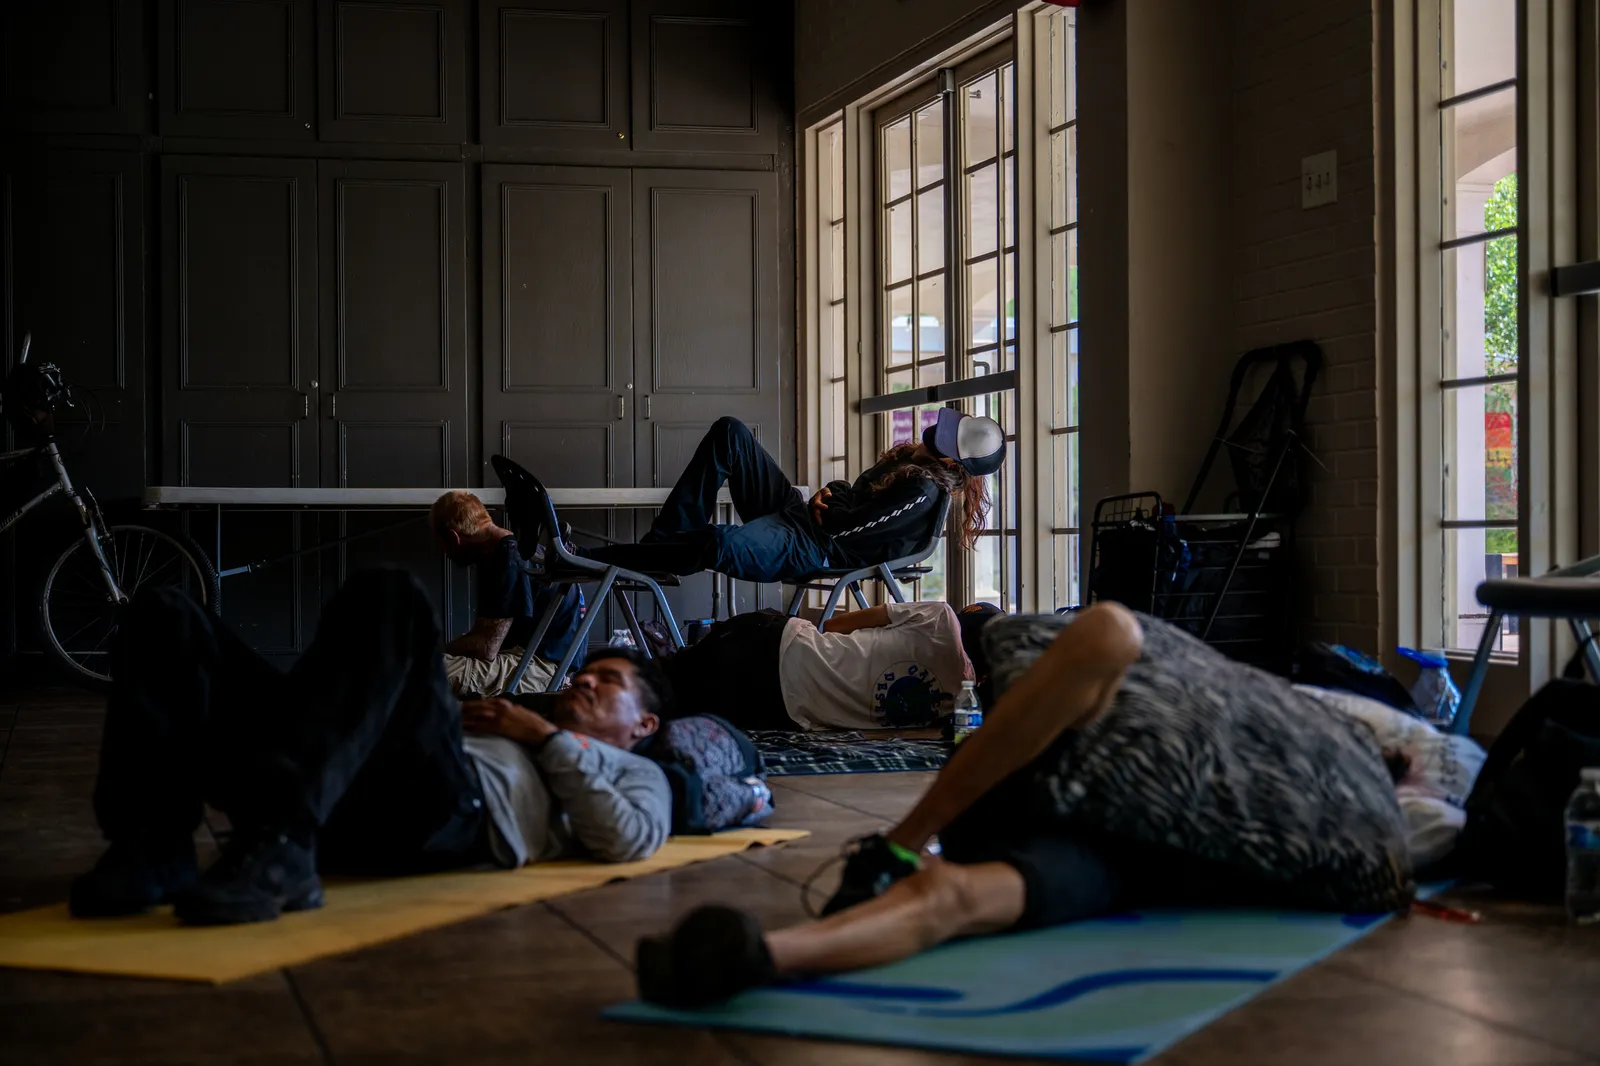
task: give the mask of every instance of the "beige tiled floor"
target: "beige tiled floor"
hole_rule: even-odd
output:
[[[406,940],[221,987],[0,970],[0,1064],[186,1063],[363,1064],[695,1063],[718,1066],[910,1066],[981,1061],[926,1052],[609,1023],[599,1018],[601,1007],[630,996],[632,942],[703,901],[735,899],[771,924],[800,919],[799,886],[842,842],[897,817],[924,787],[926,774],[888,774],[777,779],[777,824],[812,829],[810,840],[506,911]],[[1517,1064],[1600,1062],[1600,930],[1574,930],[1549,909],[1491,904],[1487,922],[1473,927],[1420,918],[1396,921],[1204,1029],[1156,1060],[1159,1066]],[[99,847],[89,807],[98,738],[99,705],[77,693],[48,691],[0,702],[0,911],[60,900],[72,875],[91,862]]]

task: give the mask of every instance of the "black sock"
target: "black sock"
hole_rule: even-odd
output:
[[[732,908],[716,905],[700,907],[683,919],[668,937],[642,940],[638,948],[638,978],[641,996],[652,1003],[679,1008],[698,1008],[721,1002],[740,992],[776,982],[777,972],[759,924],[753,916]]]

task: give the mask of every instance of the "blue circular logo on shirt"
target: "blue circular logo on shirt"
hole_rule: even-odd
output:
[[[932,671],[914,661],[895,664],[880,674],[874,692],[873,719],[882,728],[910,728],[931,724],[951,701],[951,695],[941,690]]]

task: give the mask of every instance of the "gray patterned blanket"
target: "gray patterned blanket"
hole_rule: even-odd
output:
[[[1343,911],[1386,911],[1405,905],[1414,891],[1402,817],[1390,777],[1370,731],[1329,711],[1279,677],[1231,660],[1167,622],[1143,615],[1144,649],[1106,713],[1055,749],[1059,759],[1040,770],[1057,814],[1069,823],[1214,862],[1282,896],[1284,904]],[[999,618],[983,630],[997,694],[1019,677],[1071,619],[1071,615]]]

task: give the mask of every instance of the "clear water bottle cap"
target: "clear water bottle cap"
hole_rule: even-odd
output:
[[[1600,784],[1600,766],[1583,768],[1580,773],[1580,780],[1585,783],[1589,783]]]
[[[963,680],[963,689],[975,689],[976,682],[972,680]],[[1597,772],[1600,772],[1600,768],[1596,768]]]

